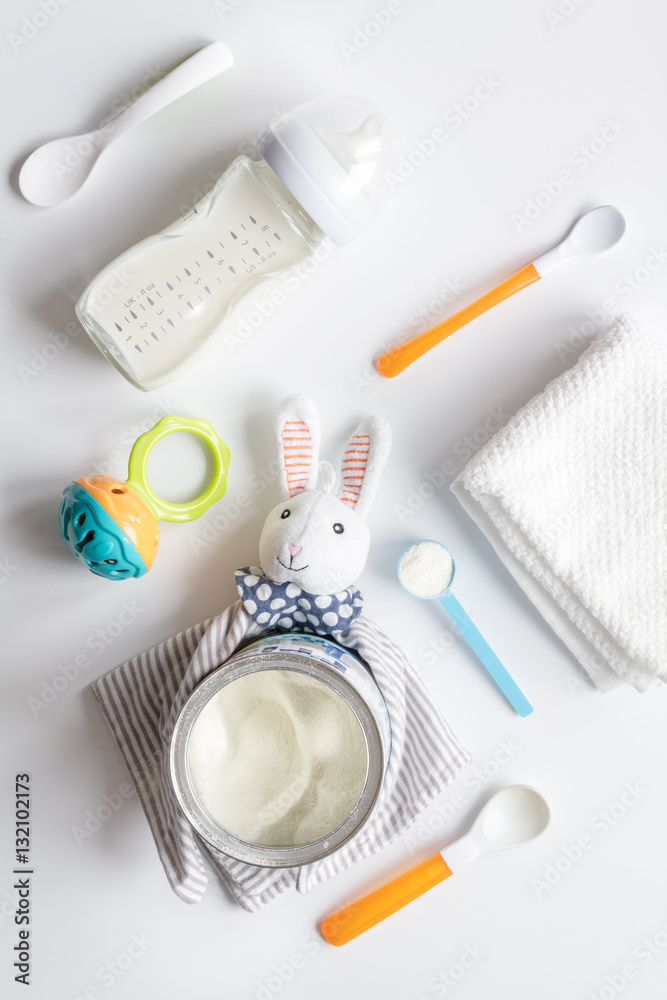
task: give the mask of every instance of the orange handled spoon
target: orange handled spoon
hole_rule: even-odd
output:
[[[454,873],[481,854],[515,847],[530,841],[544,831],[550,819],[550,811],[545,799],[534,789],[526,785],[512,785],[498,791],[484,805],[467,833],[438,853],[359,901],[337,912],[322,923],[321,931],[325,939],[333,945],[343,945],[372,927]]]
[[[596,207],[580,217],[574,224],[565,238],[557,245],[524,267],[498,286],[452,316],[428,330],[382,355],[376,362],[377,371],[385,377],[394,377],[429,350],[454,332],[507,298],[543,277],[557,266],[565,261],[605,251],[617,243],[624,234],[626,226],[624,218],[617,208],[608,205]]]

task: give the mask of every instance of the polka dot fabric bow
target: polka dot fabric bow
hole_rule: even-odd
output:
[[[235,580],[241,600],[246,611],[262,626],[287,630],[308,631],[323,635],[328,635],[345,630],[361,612],[363,605],[362,595],[356,587],[350,587],[334,595],[311,595],[292,582],[281,584],[269,581],[257,567],[245,567],[235,571]]]

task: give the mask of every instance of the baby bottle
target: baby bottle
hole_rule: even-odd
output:
[[[145,239],[115,259],[89,285],[77,305],[77,315],[94,342],[131,383],[145,391],[161,386],[191,368],[215,342],[222,325],[238,302],[261,281],[285,272],[315,253],[327,237],[338,247],[347,244],[371,224],[386,200],[385,171],[393,154],[391,130],[377,107],[358,97],[314,100],[273,122],[258,142],[259,161],[243,155],[234,160],[209,193],[184,216],[158,234]]]

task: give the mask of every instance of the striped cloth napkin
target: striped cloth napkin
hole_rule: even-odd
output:
[[[430,699],[422,683],[400,650],[364,613],[335,638],[340,644],[357,651],[370,667],[386,702],[392,730],[392,748],[383,790],[371,818],[356,837],[328,859],[298,868],[269,870],[236,861],[203,842],[180,810],[169,776],[169,744],[176,720],[188,696],[202,679],[229,659],[240,643],[263,632],[238,602],[213,619],[192,627],[114,669],[93,684],[93,690],[130,773],[153,834],[166,875],[175,893],[187,903],[199,902],[208,887],[207,862],[244,909],[254,912],[292,885],[301,893],[378,851],[398,837],[441,790],[449,784],[470,759]]]

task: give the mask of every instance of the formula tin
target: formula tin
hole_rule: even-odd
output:
[[[211,845],[230,857],[249,864],[271,868],[286,868],[315,862],[332,854],[353,838],[369,818],[380,794],[390,754],[391,732],[386,705],[369,669],[355,653],[319,636],[293,633],[266,634],[245,644],[219,668],[205,678],[191,694],[178,717],[171,740],[170,767],[173,785],[182,810],[196,831]],[[325,684],[335,692],[353,712],[362,731],[366,752],[366,777],[357,802],[343,821],[325,836],[308,844],[295,846],[267,847],[243,841],[219,825],[204,808],[195,790],[188,762],[188,741],[198,716],[210,699],[227,685],[248,674],[266,670],[297,671]]]

